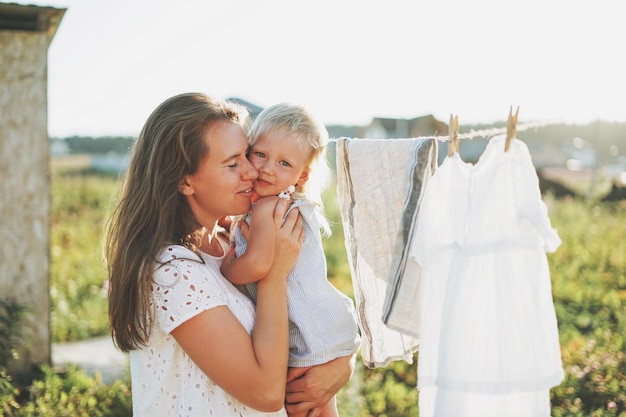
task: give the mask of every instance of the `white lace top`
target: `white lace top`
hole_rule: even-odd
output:
[[[154,321],[148,347],[130,352],[130,363],[132,384],[133,412],[134,417],[153,417],[178,416],[182,417],[229,416],[288,416],[284,410],[273,413],[260,412],[241,403],[218,386],[202,372],[182,349],[170,333],[179,325],[203,311],[226,304],[250,334],[253,328],[255,315],[254,304],[220,274],[220,265],[223,258],[202,254],[202,261],[191,251],[181,246],[173,245],[165,248],[158,259],[168,264],[156,268],[154,275],[153,294]]]

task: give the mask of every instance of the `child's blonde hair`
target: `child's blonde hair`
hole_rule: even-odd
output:
[[[324,235],[330,235],[330,229],[328,221],[324,215],[324,208],[321,194],[328,184],[330,177],[330,170],[326,156],[326,151],[329,140],[328,133],[324,125],[313,117],[303,106],[289,103],[280,103],[264,109],[255,119],[248,134],[250,145],[255,143],[260,134],[264,133],[269,134],[282,130],[293,136],[299,143],[307,146],[310,152],[307,160],[309,169],[309,177],[303,186],[297,186],[293,198],[305,198],[316,203],[318,216]]]

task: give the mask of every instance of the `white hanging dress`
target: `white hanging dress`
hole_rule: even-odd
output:
[[[425,192],[410,253],[422,266],[423,304],[418,370],[418,380],[420,416],[449,417],[546,417],[550,416],[549,389],[562,381],[563,374],[556,316],[553,303],[547,253],[556,250],[561,242],[556,230],[552,228],[545,205],[542,201],[536,173],[527,146],[521,141],[513,138],[509,151],[504,151],[505,136],[491,138],[477,165],[466,164],[457,153],[445,159],[433,175]]]

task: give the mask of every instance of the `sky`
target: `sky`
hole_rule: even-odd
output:
[[[431,114],[445,122],[455,113],[460,123],[490,123],[505,120],[511,106],[519,108],[519,123],[549,121],[583,124],[595,120],[626,122],[626,60],[623,53],[626,36],[621,0],[320,0],[310,1],[288,0],[77,0],[21,1],[17,3],[68,8],[48,50],[48,108],[49,136],[56,137],[75,135],[137,135],[151,111],[170,95],[197,90],[218,98],[238,97],[263,107],[285,101],[303,104],[326,124],[367,125],[373,117],[411,118]]]

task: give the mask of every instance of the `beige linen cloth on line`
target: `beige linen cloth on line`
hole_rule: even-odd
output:
[[[351,271],[358,321],[361,333],[361,354],[364,364],[370,368],[386,366],[389,362],[403,359],[411,364],[413,353],[418,349],[421,314],[420,287],[420,267],[408,254],[421,196],[425,186],[437,166],[437,143],[435,139],[372,139],[340,138],[336,140],[337,189],[348,260]]]

